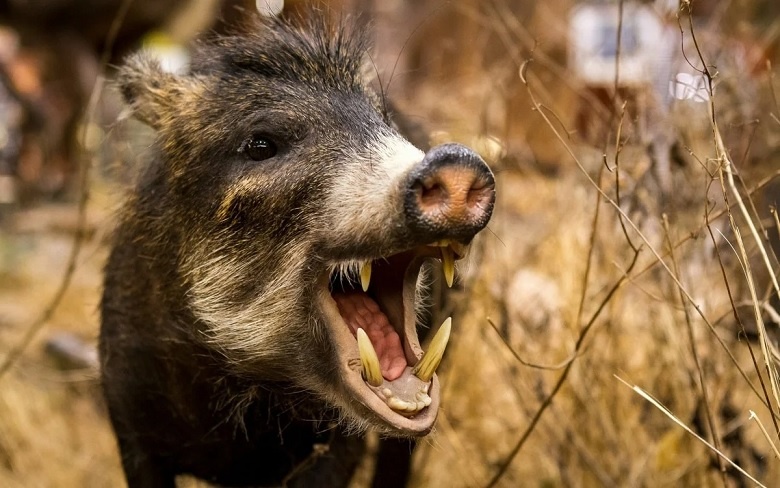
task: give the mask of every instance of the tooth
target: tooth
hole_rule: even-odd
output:
[[[387,402],[388,406],[392,409],[398,411],[402,411],[406,410],[407,402],[397,397],[391,397]]]
[[[428,350],[414,368],[412,372],[420,379],[425,382],[430,381],[442,358],[450,336],[452,317],[448,317],[443,323],[432,340]]]
[[[362,265],[360,272],[361,285],[364,292],[368,290],[370,282],[372,268],[370,260]]]
[[[357,340],[364,379],[372,386],[379,387],[383,382],[380,364],[376,353],[366,333],[362,328],[357,328]]]
[[[442,258],[442,265],[447,285],[451,288],[453,284],[455,274],[454,255],[453,250],[449,246],[441,248]]]
[[[421,391],[417,391],[416,398],[418,402],[418,405],[423,405],[420,408],[429,406],[430,405],[432,401],[429,395]]]

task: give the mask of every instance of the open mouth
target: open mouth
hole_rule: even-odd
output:
[[[464,257],[466,246],[457,242],[445,240],[369,261],[352,262],[335,266],[323,279],[319,301],[339,358],[345,385],[356,401],[355,408],[368,418],[376,420],[403,434],[417,436],[426,434],[433,426],[439,404],[439,387],[435,371],[440,363],[450,335],[451,320],[447,319],[437,331],[424,354],[416,331],[417,307],[421,294],[420,270],[427,259],[440,259],[448,287],[453,284],[456,260]]]

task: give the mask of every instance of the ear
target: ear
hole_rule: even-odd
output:
[[[202,80],[186,75],[180,76],[163,70],[158,60],[147,54],[135,54],[127,59],[125,65],[119,69],[117,78],[121,92],[125,101],[133,110],[133,116],[157,130],[162,129],[185,107],[202,93],[204,87]]]

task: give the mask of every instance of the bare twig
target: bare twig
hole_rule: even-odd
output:
[[[632,229],[642,240],[676,285],[687,302],[691,303],[699,315],[707,325],[722,347],[726,350],[735,366],[739,367],[738,363],[715,331],[713,326],[690,294],[658,252],[638,227],[625,213],[616,202],[605,193],[593,179],[573,152],[571,148],[552,123],[543,110],[539,110],[540,104],[530,88],[527,69],[529,60],[521,66],[519,73],[521,81],[525,84],[534,108],[541,115],[556,137],[566,150],[587,180],[615,210],[619,214],[623,216]],[[551,402],[564,382],[573,362],[572,361],[564,370],[550,395],[544,401],[529,425],[496,473],[486,486],[488,488],[493,487],[501,479],[516,456],[530,435],[539,419]],[[631,273],[640,253],[636,253],[628,270],[618,283],[622,285],[624,281]],[[606,302],[602,302],[602,306],[597,312],[598,314]],[[612,288],[609,299],[616,288]]]
[[[748,336],[741,318],[737,312],[737,308],[720,251],[713,233],[709,216],[709,212],[705,210],[705,219],[711,240],[713,244],[731,307],[731,311],[743,335]],[[771,400],[762,377],[759,373],[758,377],[762,389],[763,393],[763,398],[747,376],[744,370],[737,364],[735,359],[732,359],[742,377],[770,412],[773,421],[776,425],[776,416],[771,405]],[[748,350],[755,370],[759,372],[758,362],[750,342],[747,342]],[[726,348],[725,343],[722,347]]]
[[[752,481],[758,486],[764,488],[768,488],[761,483],[728,457],[721,451],[701,437],[686,425],[666,407],[639,387],[631,385],[620,377],[614,377],[630,388],[639,395],[658,409],[687,432],[705,445],[733,467],[740,473]]]
[[[601,205],[601,195],[597,192],[593,218],[591,224],[591,230],[589,238],[588,253],[586,260],[586,267],[583,274],[581,291],[576,318],[576,324],[582,323],[582,316],[587,295],[588,286],[592,265],[593,257],[595,250],[595,245]],[[601,166],[599,171],[598,184],[601,185],[603,174],[604,166]]]
[[[775,225],[775,229],[778,234],[778,238],[780,239],[780,217],[778,216],[778,212],[777,208],[773,205],[771,206],[770,207],[770,212],[774,220]],[[780,260],[780,256],[776,256],[776,259]],[[774,253],[774,251],[772,248],[772,252]]]
[[[748,190],[747,195],[752,195],[761,190],[780,176],[780,168],[773,173],[765,177]],[[676,242],[672,248],[677,249],[692,239],[696,239],[703,230],[710,224],[706,223],[690,231],[687,235]],[[727,214],[733,209],[737,207],[738,203],[727,203],[725,207],[711,213],[709,222],[717,219]],[[654,269],[659,264],[659,260],[655,260],[636,272],[632,279],[637,278]],[[662,253],[661,258],[665,258],[669,256],[669,251]]]
[[[513,448],[504,460],[498,470],[491,479],[485,486],[487,488],[492,488],[498,483],[514,460],[533,431],[544,413],[550,406],[563,385],[566,381],[574,361],[570,361],[564,368],[552,390],[544,400],[538,409],[528,425]],[[580,333],[574,348],[576,354],[580,351],[587,335],[606,306],[612,299],[614,295],[623,284],[638,260],[640,253],[636,252],[625,274],[619,278],[602,301]]]
[[[505,346],[518,362],[524,366],[535,369],[544,370],[560,370],[573,361],[577,356],[577,352],[575,352],[563,361],[555,365],[543,365],[531,362],[524,359],[517,353],[501,332],[493,320],[489,316],[486,319],[488,323]]]
[[[621,113],[615,140],[615,158],[614,162],[615,182],[615,199],[618,206],[621,206],[620,179],[620,156],[622,149],[621,137],[625,114],[626,102],[623,102],[621,108]],[[638,249],[631,239],[624,222],[622,214],[619,214],[618,219],[625,239],[635,253]]]
[[[754,420],[757,424],[770,445],[777,459],[780,460],[780,451],[773,441],[771,437],[758,416],[756,415],[754,411],[750,410],[749,420]]]
[[[778,100],[774,86],[774,72],[772,68],[771,61],[767,60],[767,64],[768,82],[771,96],[773,103],[774,108],[776,113],[771,114],[772,118],[776,123],[780,124],[780,119],[778,119],[778,115],[780,115],[780,105],[778,105]]]
[[[596,115],[603,123],[609,119],[609,114],[602,103],[590,92],[586,90],[584,85],[569,73],[564,66],[543,51],[536,49],[537,45],[536,41],[525,25],[517,19],[513,12],[506,6],[505,2],[495,1],[488,3],[488,7],[492,9],[491,18],[485,18],[465,5],[459,7],[461,11],[486,28],[492,29],[499,37],[515,63],[519,66],[523,63],[524,55],[517,46],[521,45],[528,53],[532,53],[537,60],[538,64],[546,69],[555,76],[570,90],[582,98],[588,106],[588,110]]]
[[[685,296],[686,300],[693,304],[697,312],[714,332],[714,329],[711,323],[703,313],[683,284],[679,281],[663,258],[669,255],[668,253],[663,256],[650,242],[638,226],[632,221],[621,207],[601,189],[591,176],[568,144],[557,130],[543,111],[537,110],[551,129],[558,140],[566,150],[588,182],[598,192],[602,195],[602,198],[614,208],[616,212],[622,216],[632,229],[640,238],[652,253],[655,258],[654,263],[659,263],[679,288],[681,288]],[[526,86],[533,105],[536,109],[540,106],[536,98],[528,83],[527,74],[527,68],[528,62],[521,67],[520,74],[521,80]]]
[[[18,360],[37,334],[51,318],[58,307],[70,285],[86,235],[86,210],[89,197],[89,178],[91,166],[90,157],[82,157],[79,174],[80,194],[77,211],[77,226],[66,268],[60,283],[54,295],[38,319],[28,326],[22,338],[8,353],[0,365],[0,380],[8,372],[14,363]],[[113,46],[123,22],[133,0],[124,0],[120,6],[107,35],[105,45],[101,55],[99,67],[101,73],[108,64]],[[96,111],[104,83],[104,77],[99,75],[92,90],[87,108],[85,112],[88,118],[85,122],[81,140],[86,140],[86,132]]]
[[[614,118],[615,109],[620,102],[619,98],[620,62],[622,46],[622,34],[624,5],[624,0],[619,0],[618,5],[618,17],[616,49],[615,58],[614,87],[612,117]],[[626,103],[622,103],[624,109]]]
[[[723,193],[726,198],[728,191],[732,194],[756,244],[766,267],[776,292],[780,295],[780,286],[774,273],[763,242],[758,232],[751,216],[736,186],[734,176],[734,166],[726,148],[716,118],[713,86],[714,82],[714,76],[707,65],[697,39],[692,20],[689,15],[689,28],[696,52],[702,65],[702,72],[708,85],[709,101],[708,105],[712,134],[718,160],[721,164],[718,169]],[[749,261],[740,230],[729,210],[729,222],[736,239],[742,257],[745,276],[751,296],[756,323],[759,333],[761,347],[772,393],[776,404],[780,406],[780,385],[778,381],[777,372],[769,352],[769,342],[759,305],[759,301]],[[775,423],[777,434],[780,435],[780,431]]]
[[[721,450],[719,432],[715,423],[706,382],[700,359],[697,345],[694,334],[692,321],[688,307],[682,292],[678,289],[680,302],[683,309],[690,349],[698,375],[698,381],[704,405],[704,409],[709,429],[715,446],[717,450]],[[674,272],[681,278],[681,273],[675,252],[671,248],[672,241],[667,214],[663,214],[663,222],[667,243],[670,247],[670,254]],[[725,472],[726,468],[722,459],[718,457],[720,471],[722,482],[724,487],[728,486],[725,476]]]

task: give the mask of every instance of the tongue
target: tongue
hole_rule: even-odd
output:
[[[334,293],[333,297],[337,304],[340,314],[354,336],[358,328],[362,328],[369,338],[377,354],[380,364],[383,377],[389,381],[397,379],[408,365],[402,349],[399,335],[394,329],[375,301],[363,292],[351,292],[347,293]]]

